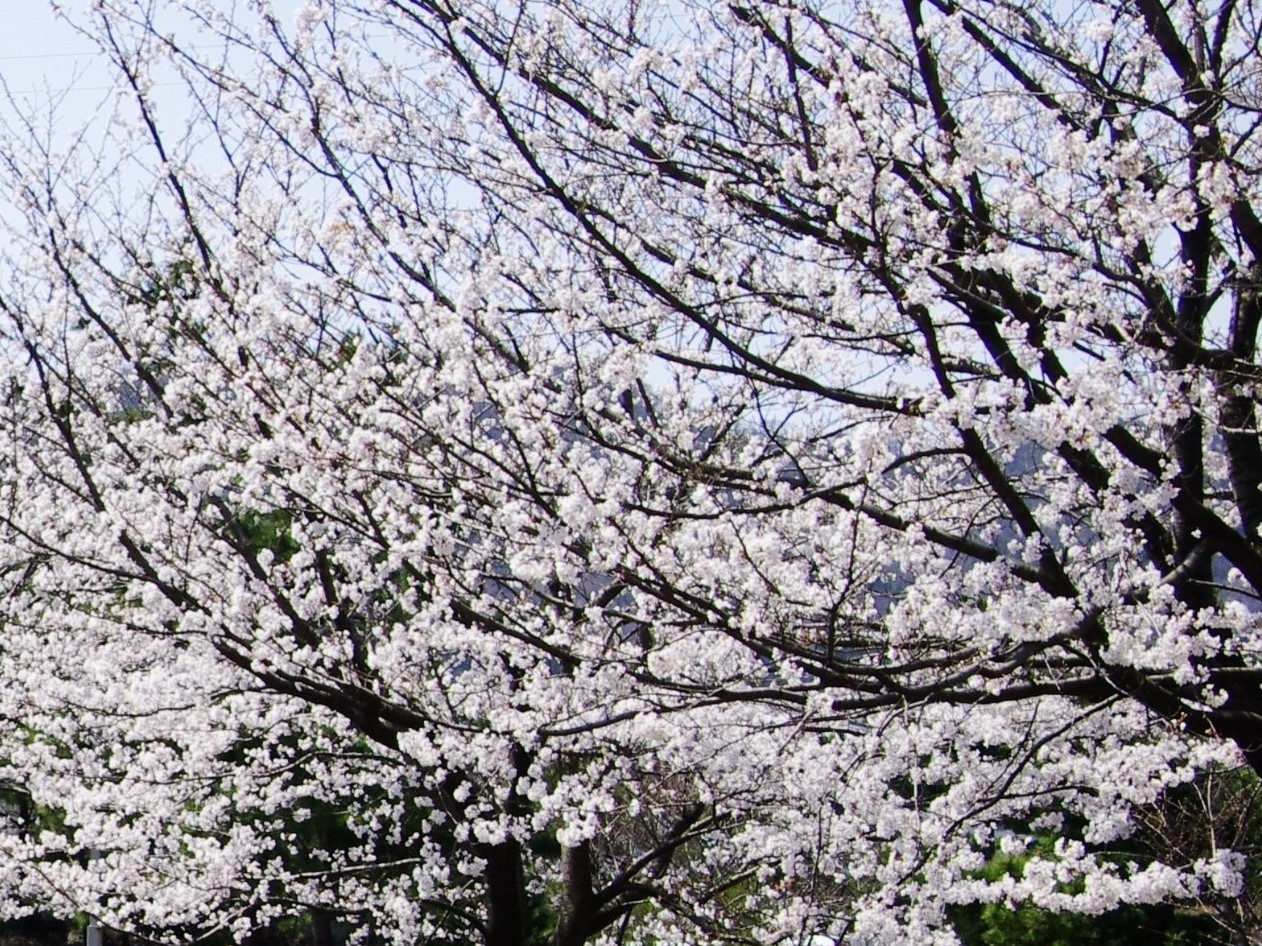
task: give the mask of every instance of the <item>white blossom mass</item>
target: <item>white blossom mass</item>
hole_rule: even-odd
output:
[[[1155,845],[1143,827],[1187,793],[1262,773],[1262,459],[1256,402],[1262,389],[1262,7],[1246,0],[304,0],[99,0],[66,9],[114,65],[118,108],[67,141],[29,114],[0,135],[0,190],[11,203],[0,275],[0,914],[80,914],[146,937],[246,939],[288,917],[317,914],[356,944],[951,944],[964,911],[989,904],[1097,916],[1127,905],[1239,904],[1260,868],[1232,841]]]

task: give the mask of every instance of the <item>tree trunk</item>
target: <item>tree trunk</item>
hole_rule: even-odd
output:
[[[487,894],[487,921],[486,946],[527,946],[528,912],[521,848],[516,840],[510,839],[499,844],[489,846],[485,849]]]
[[[593,889],[592,885],[593,867],[589,841],[573,847],[564,847],[562,851],[562,887],[560,894],[558,926],[553,936],[552,946],[582,946],[592,928]]]

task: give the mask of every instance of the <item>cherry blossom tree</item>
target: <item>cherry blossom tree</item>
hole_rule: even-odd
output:
[[[288,912],[313,910],[391,942],[952,942],[949,907],[989,901],[1099,914],[1120,904],[1231,897],[1242,888],[1243,853],[1222,846],[1130,861],[1114,853],[1161,795],[1219,766],[1262,767],[1258,602],[1262,589],[1262,449],[1258,435],[1260,12],[1252,3],[872,2],[628,3],[311,0],[297,4],[95,0],[83,21],[120,76],[118,112],[65,147],[30,122],[10,128],[0,163],[14,204],[0,300],[5,350],[1,498],[3,776],[40,812],[1,838],[8,910],[39,902],[140,930],[249,932]],[[987,881],[979,870],[995,853],[1026,856],[1021,874]]]

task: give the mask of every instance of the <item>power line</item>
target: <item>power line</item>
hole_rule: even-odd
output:
[[[29,60],[84,57],[91,56],[100,55],[100,52],[85,51],[83,52],[59,52],[18,54],[10,55],[0,55],[0,62],[7,61]]]

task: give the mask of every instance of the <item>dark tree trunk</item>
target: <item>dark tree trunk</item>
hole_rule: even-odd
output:
[[[593,929],[593,869],[590,843],[583,842],[576,846],[562,848],[562,886],[560,897],[558,925],[552,940],[553,946],[582,946]]]
[[[485,877],[487,886],[487,923],[486,946],[526,946],[529,921],[521,847],[517,841],[511,839],[499,844],[488,846],[483,854],[487,862]]]

